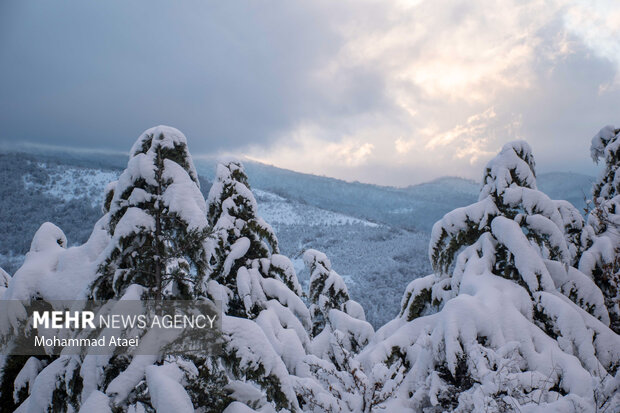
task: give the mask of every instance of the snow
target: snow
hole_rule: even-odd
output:
[[[250,246],[250,240],[246,237],[241,237],[235,241],[235,243],[231,246],[230,251],[225,260],[223,267],[223,276],[228,276],[229,273],[232,266],[236,261],[245,256]]]
[[[483,185],[478,199],[481,200],[492,194],[501,194],[508,188],[514,185],[527,188],[536,189],[536,183],[535,176],[533,172],[535,165],[531,148],[525,141],[515,141],[506,143],[498,155],[489,161],[485,169],[485,176],[483,180]]]
[[[185,158],[192,159],[187,148],[187,140],[184,134],[177,129],[169,126],[161,125],[145,130],[134,144],[130,151],[131,157],[137,157],[141,154],[143,154],[143,146],[150,140],[149,151],[152,154],[161,148],[174,149],[179,146],[184,147],[184,152]],[[193,163],[190,162],[189,166],[189,176],[198,184],[198,176]]]
[[[374,334],[374,330],[370,324],[363,320],[354,317],[342,311],[335,309],[329,310],[329,322],[334,330],[338,330],[346,334],[348,340],[355,340],[363,348],[370,340]],[[349,345],[348,348],[353,348],[353,345]]]
[[[162,197],[163,202],[168,206],[170,212],[177,214],[180,218],[188,224],[188,230],[201,229],[207,227],[206,212],[206,205],[203,197],[200,191],[198,182],[191,179],[183,168],[174,162],[165,158],[164,165],[163,179],[173,181],[166,189]]]
[[[600,130],[591,140],[591,156],[594,162],[598,162],[601,157],[602,159],[605,155],[605,149],[614,136],[618,133],[613,125],[607,125]]]
[[[314,273],[316,269],[320,266],[329,272],[331,269],[331,263],[328,257],[323,253],[319,251],[313,249],[309,249],[304,252],[303,257],[304,264],[310,269],[311,273]]]
[[[244,404],[234,401],[236,402],[231,403],[223,412],[224,413],[256,413],[257,411],[253,409],[250,408]]]
[[[145,212],[143,209],[135,207],[129,207],[125,212],[115,227],[114,232],[114,240],[117,242],[123,238],[138,233],[143,230],[150,231],[155,231],[155,221],[153,217]]]
[[[433,225],[429,247],[429,256],[432,263],[434,260],[434,256],[441,253],[450,243],[455,242],[453,237],[461,231],[482,231],[499,212],[498,208],[490,197],[486,197],[475,203],[466,207],[458,208],[445,215],[442,219]],[[436,270],[445,271],[452,261],[446,261],[441,269],[436,268]],[[474,228],[469,226],[475,224]]]
[[[357,302],[353,300],[349,300],[344,303],[343,308],[344,312],[357,320],[366,321],[365,313],[363,307]]]
[[[280,281],[272,278],[262,278],[262,276],[260,281],[264,292],[267,297],[275,299],[284,306],[288,308],[307,328],[310,324],[310,316],[307,308],[301,298]]]
[[[93,391],[87,399],[83,403],[78,413],[113,413],[109,405],[109,400],[108,396],[103,393],[99,391]]]
[[[276,272],[276,278],[283,282],[289,288],[299,296],[302,296],[302,289],[297,278],[295,266],[288,257],[280,254],[272,254],[270,261],[270,272]]]
[[[562,378],[561,385],[565,390],[588,400],[594,390],[590,385],[590,376],[577,359],[563,351],[556,342],[532,324],[520,308],[522,294],[516,292],[522,288],[509,281],[487,273],[479,274],[467,273],[460,287],[467,292],[447,302],[443,310],[439,313],[415,319],[409,323],[403,324],[375,346],[371,346],[362,356],[368,368],[388,358],[393,348],[407,349],[406,359],[412,364],[411,379],[424,386],[415,377],[430,367],[427,362],[445,357],[449,370],[455,374],[459,355],[465,353],[472,357],[478,353],[476,341],[478,337],[485,336],[489,345],[500,359],[518,348],[522,362],[527,363],[527,370],[539,373],[539,377],[544,378],[560,374]],[[488,360],[481,358],[472,361],[478,372],[483,387],[487,380],[495,381],[500,371],[487,370]],[[581,319],[572,309],[573,313],[564,315],[564,320],[573,334],[587,334],[580,323],[571,324],[571,320]],[[586,363],[596,363],[592,347],[587,347],[587,342],[579,341],[584,346],[580,360]],[[563,300],[550,293],[541,293],[543,300]],[[516,380],[520,376],[515,370],[505,378]]]
[[[24,407],[24,412],[35,413],[48,411],[48,407],[51,403],[54,391],[58,382],[71,378],[65,376],[70,372],[74,372],[78,367],[78,361],[73,357],[61,356],[43,369],[34,381],[29,398],[23,403]]]
[[[492,233],[498,241],[505,245],[514,256],[515,264],[519,270],[520,274],[532,292],[541,289],[546,290],[550,290],[554,289],[554,284],[542,260],[539,255],[532,251],[531,245],[516,222],[503,217],[496,217],[491,224]]]
[[[605,306],[603,294],[600,290],[590,278],[580,271],[572,267],[568,267],[568,271],[562,264],[555,261],[545,260],[545,264],[554,283],[557,290],[561,291],[565,296],[570,298],[583,308],[590,308],[591,313],[605,324],[609,326],[609,315]]]
[[[96,225],[88,241],[83,245],[66,249],[67,240],[61,230],[51,223],[44,223],[34,236],[30,252],[26,256],[24,264],[14,275],[9,286],[4,295],[4,299],[11,300],[20,300],[27,303],[36,297],[48,300],[78,299],[84,296],[84,290],[93,279],[98,257],[110,240],[104,228],[108,217],[103,217]]]
[[[67,240],[65,235],[59,227],[49,222],[44,222],[34,236],[31,245],[30,252],[39,252],[56,249],[57,247],[66,248],[67,246]]]
[[[29,395],[32,389],[34,381],[36,377],[43,367],[43,363],[35,357],[30,357],[26,362],[24,366],[20,372],[19,372],[14,381],[14,400],[17,400],[17,395],[22,388],[27,388]]]
[[[145,373],[148,367],[153,365],[157,359],[157,356],[149,355],[134,355],[128,367],[112,380],[106,388],[105,393],[112,399],[114,404],[119,404],[124,402],[127,398],[129,394],[141,380],[145,377]]]
[[[303,369],[301,363],[310,344],[305,328],[298,319],[294,316],[283,306],[275,300],[272,300],[267,303],[267,310],[262,311],[255,320],[257,325],[260,326],[271,345],[273,349],[280,357],[287,367],[288,371],[299,374],[299,369]]]
[[[280,389],[290,404],[291,410],[298,409],[295,392],[285,364],[280,357],[274,350],[262,329],[255,323],[250,320],[228,316],[223,316],[222,327],[226,342],[225,347],[227,354],[232,355],[239,361],[240,368],[244,370],[255,371],[263,368],[265,376],[271,376],[280,382]]]
[[[161,366],[150,365],[146,369],[146,379],[152,404],[158,412],[194,413],[194,409],[190,398],[181,383],[183,378],[183,373],[176,364],[165,364]]]

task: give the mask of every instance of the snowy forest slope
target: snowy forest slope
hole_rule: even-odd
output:
[[[302,284],[307,284],[309,277],[300,254],[307,248],[314,248],[325,252],[347,283],[351,296],[366,308],[368,320],[377,328],[395,316],[403,290],[409,281],[432,272],[426,254],[432,224],[450,210],[475,202],[480,184],[470,180],[448,177],[405,188],[395,188],[341,181],[336,179],[294,172],[254,162],[245,162],[247,172],[258,201],[260,215],[275,228],[283,254],[292,258]],[[44,221],[54,222],[66,233],[70,246],[85,242],[100,214],[103,187],[119,175],[127,161],[126,155],[68,152],[41,153],[33,151],[28,153],[10,152],[0,153],[0,243],[0,266],[12,274],[21,264],[35,232]],[[555,199],[567,199],[579,208],[583,208],[583,193],[590,193],[592,177],[570,173],[552,173],[538,176],[539,187]],[[195,163],[202,183],[201,188],[206,197],[213,179],[215,161],[197,158]]]

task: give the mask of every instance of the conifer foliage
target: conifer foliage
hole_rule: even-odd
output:
[[[160,126],[145,131],[131,149],[128,166],[114,186],[107,191],[104,210],[109,209],[109,232],[113,241],[109,246],[99,268],[100,275],[93,287],[93,297],[97,299],[108,299],[122,296],[129,285],[137,284],[148,288],[146,293],[149,298],[175,297],[179,299],[191,299],[197,278],[201,280],[207,270],[203,244],[208,234],[204,199],[200,193],[198,177],[190,157],[184,135],[174,128]]]
[[[609,317],[600,291],[588,277],[569,265],[573,259],[564,230],[569,226],[563,219],[571,215],[559,213],[558,204],[536,189],[534,161],[529,145],[521,141],[508,143],[486,167],[479,202],[453,211],[434,225],[429,251],[435,274],[413,281],[405,292],[400,317],[376,332],[379,343],[361,355],[368,369],[375,368],[377,380],[382,375],[386,387],[397,387],[398,395],[386,403],[396,408],[407,408],[413,411],[505,411],[536,407],[576,412],[607,408],[618,404],[617,370],[620,353],[620,337],[609,329]]]
[[[203,290],[206,297],[221,301],[225,315],[223,321],[225,355],[213,363],[214,368],[223,373],[235,404],[231,405],[283,409],[295,411],[301,409],[294,389],[299,375],[308,376],[308,372],[302,363],[310,342],[307,331],[310,326],[310,317],[307,308],[301,299],[301,289],[291,262],[288,258],[279,254],[277,239],[270,226],[257,215],[257,205],[241,163],[236,160],[224,160],[217,165],[216,178],[208,197],[208,219],[214,233],[207,243],[207,252],[210,268]]]
[[[620,130],[610,126],[606,126],[597,133],[592,140],[591,149],[592,158],[595,162],[604,161],[604,168],[599,178],[593,185],[593,207],[590,211],[588,218],[588,224],[581,239],[585,250],[582,255],[579,264],[580,270],[589,275],[603,292],[605,302],[610,318],[610,325],[615,332],[620,334]]]
[[[310,284],[309,288],[310,312],[312,319],[312,332],[315,354],[324,358],[328,357],[339,366],[337,351],[332,347],[336,344],[341,347],[349,353],[356,354],[364,348],[374,333],[372,326],[366,322],[364,311],[360,304],[350,299],[346,285],[341,276],[331,268],[331,262],[325,254],[316,250],[310,249],[305,251],[303,257],[306,265],[310,272]],[[338,337],[333,337],[334,333]]]
[[[259,264],[261,259],[268,259],[271,255],[279,252],[277,239],[271,227],[257,215],[257,203],[251,191],[248,179],[240,162],[236,160],[226,160],[217,164],[215,181],[210,190],[207,203],[209,223],[213,229],[213,237],[209,240],[208,255],[208,261],[210,266],[209,279],[226,288],[226,296],[230,295],[230,299],[225,299],[230,315],[248,316],[253,308],[245,308],[243,301],[237,290],[237,274],[240,268],[251,268],[253,260],[260,269],[265,270],[264,265]]]

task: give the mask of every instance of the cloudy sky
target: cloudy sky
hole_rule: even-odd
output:
[[[620,124],[620,4],[616,1],[536,0],[467,0],[235,1],[91,1],[3,0],[0,4],[0,141],[56,145],[67,147],[127,151],[142,130],[157,124],[171,124],[186,133],[194,155],[236,154],[294,170],[358,181],[403,186],[447,175],[478,178],[486,161],[508,140],[526,139],[533,147],[540,172],[560,170],[595,174],[588,150],[590,138],[605,124]]]

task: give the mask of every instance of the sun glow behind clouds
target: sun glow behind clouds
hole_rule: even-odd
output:
[[[280,167],[352,180],[394,185],[407,185],[449,174],[477,178],[486,160],[510,139],[526,139],[531,144],[541,169],[596,173],[588,154],[589,138],[605,124],[619,124],[620,80],[620,1],[611,0],[358,0],[296,2],[278,0],[269,8],[252,1],[224,2],[146,0],[93,2],[68,0],[4,1],[0,20],[0,141],[126,151],[127,141],[152,124],[172,124],[189,136],[194,155],[243,154]]]
[[[363,68],[374,73],[382,83],[385,104],[353,115],[323,116],[303,120],[300,126],[281,132],[281,141],[269,148],[251,148],[249,155],[269,163],[302,171],[344,177],[346,167],[386,167],[412,165],[411,171],[425,170],[423,174],[395,176],[388,181],[381,180],[370,173],[358,175],[359,179],[384,184],[404,185],[441,175],[452,174],[477,178],[481,167],[506,141],[518,138],[528,139],[536,150],[536,140],[556,138],[545,136],[524,136],[534,130],[521,113],[527,108],[538,104],[536,92],[576,50],[610,60],[620,69],[620,8],[611,1],[598,3],[590,9],[585,2],[537,0],[525,2],[518,0],[497,2],[475,1],[368,1],[348,3],[350,13],[335,22],[344,43],[332,60],[317,72],[316,78],[326,82],[352,68]],[[611,86],[602,80],[598,93],[606,93]],[[588,135],[571,137],[587,141]],[[532,103],[522,96],[530,92]],[[569,87],[563,92],[569,97],[572,91]],[[570,155],[588,157],[585,153]]]

